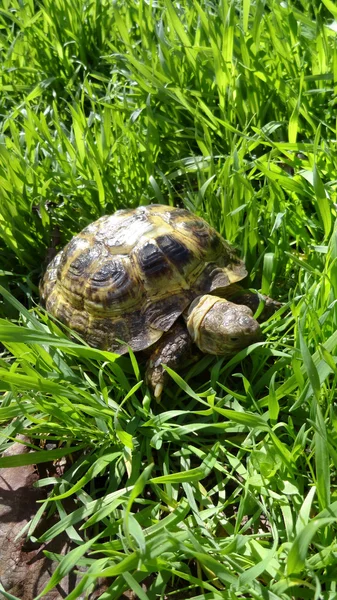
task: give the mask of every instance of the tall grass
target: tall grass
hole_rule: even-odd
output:
[[[35,537],[39,523],[57,514],[59,518],[38,540],[46,543],[65,530],[74,547],[66,557],[52,555],[58,566],[41,598],[67,573],[81,566],[84,576],[67,599],[86,598],[101,575],[108,577],[108,590],[101,599],[119,598],[129,589],[141,600],[172,598],[216,599],[253,598],[281,599],[304,598],[334,600],[336,593],[337,443],[336,432],[337,266],[336,190],[337,172],[336,127],[337,55],[334,2],[261,0],[160,2],[91,0],[3,0],[0,12],[0,136],[0,248],[1,302],[0,340],[5,348],[0,360],[2,452],[23,432],[32,440],[32,452],[15,457],[0,457],[0,467],[31,464],[70,456],[64,476],[41,479],[37,485],[46,488],[46,497],[23,534]],[[184,206],[204,217],[241,251],[251,276],[247,284],[282,301],[285,306],[264,325],[265,340],[228,361],[206,357],[179,375],[173,373],[160,407],[153,403],[142,380],[143,367],[133,355],[122,358],[70,341],[38,305],[37,285],[52,246],[60,247],[91,220],[117,209],[154,202]]]

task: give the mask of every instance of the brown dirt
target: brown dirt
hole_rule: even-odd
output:
[[[36,512],[38,508],[36,501],[44,497],[43,490],[33,487],[34,482],[39,478],[38,472],[34,466],[24,466],[12,468],[0,468],[0,581],[5,591],[23,600],[31,600],[39,594],[47,583],[57,565],[44,556],[43,549],[65,555],[70,549],[69,543],[66,536],[59,536],[49,544],[41,546],[28,541],[19,534],[23,528]],[[60,600],[66,597],[74,588],[78,582],[77,576],[71,573],[62,580],[58,587],[43,597],[47,600]],[[15,443],[5,455],[14,455],[28,452],[27,447],[19,443]],[[98,598],[97,593],[102,594],[103,588],[91,595],[91,600]]]

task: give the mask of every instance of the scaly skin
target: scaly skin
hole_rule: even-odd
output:
[[[41,297],[48,311],[68,327],[82,336],[90,346],[123,354],[131,347],[134,352],[152,352],[147,372],[148,381],[159,399],[166,375],[161,362],[177,370],[186,362],[192,343],[207,353],[231,356],[244,347],[260,339],[258,322],[252,316],[259,304],[260,296],[240,289],[236,284],[247,276],[247,272],[244,264],[230,244],[202,219],[188,211],[163,205],[151,205],[118,211],[113,215],[107,215],[90,224],[70,241],[49,264],[40,286]],[[259,321],[267,318],[279,305],[267,297]]]
[[[223,290],[223,293],[217,290],[217,295],[231,301],[236,304],[244,305],[250,308],[254,314],[257,310],[261,300],[264,304],[262,311],[257,320],[261,323],[265,321],[277,311],[283,304],[265,295],[247,290],[243,288],[238,284],[232,284]]]
[[[196,354],[192,349],[215,355],[232,356],[246,346],[261,340],[261,332],[257,320],[252,317],[259,305],[260,295],[243,289],[236,285],[226,288],[226,298],[210,295],[204,295],[195,299],[184,314],[186,325],[180,320],[165,334],[156,345],[147,364],[146,379],[153,391],[155,397],[159,402],[166,381],[168,377],[163,364],[176,370],[180,369],[181,364],[186,364]],[[264,295],[265,306],[258,320],[265,320],[282,305]]]
[[[151,388],[153,389],[156,400],[159,401],[166,381],[168,379],[168,375],[162,365],[163,364],[175,370],[179,370],[180,364],[185,364],[192,358],[192,341],[185,326],[182,322],[178,321],[160,340],[157,344],[147,363],[146,375],[146,379]]]

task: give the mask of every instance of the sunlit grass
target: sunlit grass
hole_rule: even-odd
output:
[[[40,480],[37,485],[46,489],[46,497],[24,533],[35,538],[40,521],[59,515],[38,539],[45,543],[66,530],[74,549],[65,557],[52,555],[58,565],[48,588],[53,589],[64,575],[79,566],[85,569],[80,585],[67,596],[68,600],[87,597],[99,576],[111,577],[101,600],[117,598],[130,588],[142,600],[161,598],[230,599],[336,598],[337,422],[335,413],[337,328],[336,129],[337,33],[329,26],[337,15],[333,2],[281,1],[164,2],[51,0],[3,0],[0,12],[0,272],[2,287],[0,338],[5,350],[0,358],[2,452],[23,432],[31,439],[31,453],[0,459],[0,467],[39,463],[70,455],[64,475]],[[157,202],[184,206],[204,217],[240,250],[251,276],[246,284],[285,303],[263,327],[266,340],[228,360],[206,357],[172,377],[159,407],[151,400],[143,380],[143,364],[133,356],[120,358],[69,339],[38,305],[38,283],[51,247],[59,248],[90,221],[117,208]]]

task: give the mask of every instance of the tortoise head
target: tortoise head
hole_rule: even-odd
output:
[[[238,305],[221,298],[209,295],[204,295],[195,299],[190,306],[186,318],[186,323],[190,336],[202,352],[209,354],[222,355],[226,355],[230,356],[253,343],[261,340],[261,331],[258,322],[254,319],[251,309],[244,305]]]

